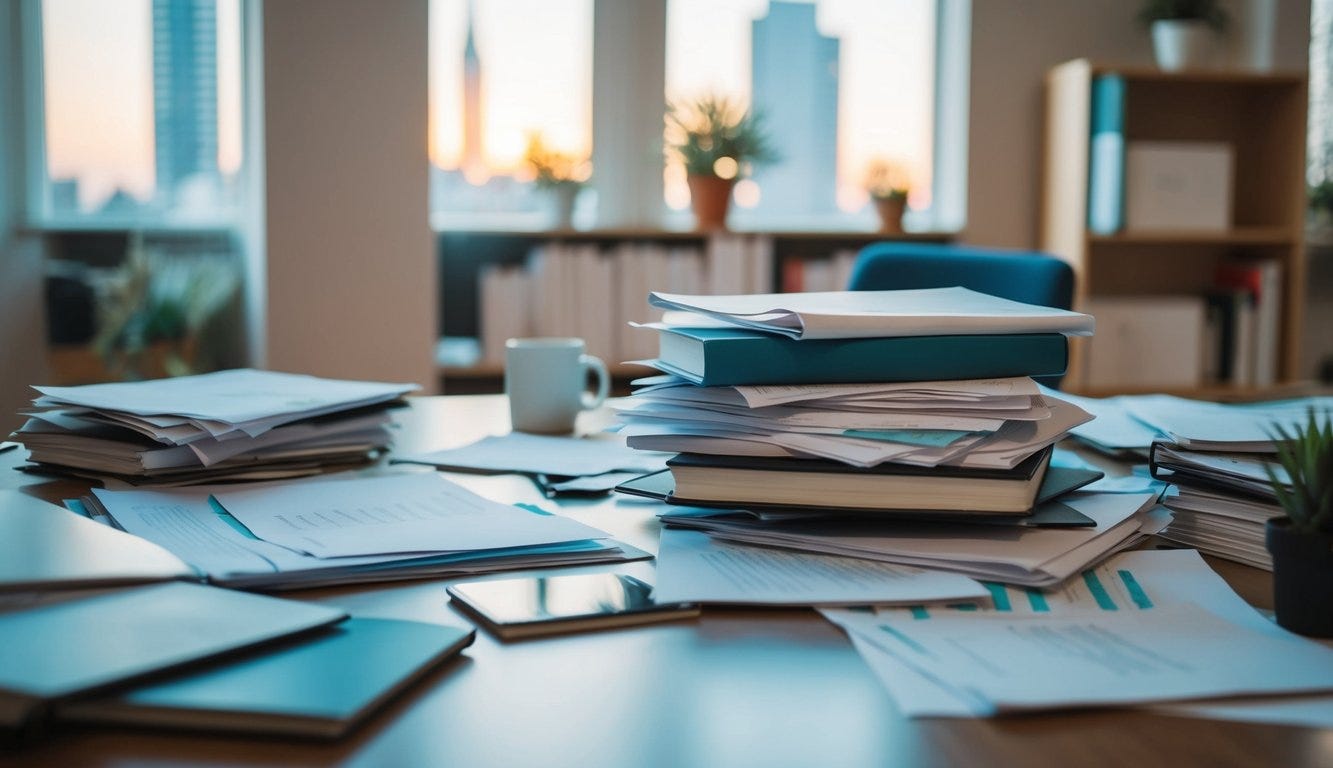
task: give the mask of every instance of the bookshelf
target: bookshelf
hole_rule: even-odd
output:
[[[493,339],[489,356],[485,353],[483,274],[499,266],[515,270],[526,268],[535,249],[552,246],[594,250],[612,262],[612,286],[619,286],[632,254],[619,253],[626,248],[697,253],[701,281],[684,292],[706,291],[710,288],[709,272],[716,245],[708,234],[692,231],[637,229],[608,229],[581,231],[445,231],[438,234],[440,266],[441,346],[436,360],[445,392],[494,392],[502,386],[503,364],[495,358]],[[773,292],[785,290],[801,272],[836,282],[838,271],[831,267],[836,254],[842,254],[842,267],[847,267],[847,256],[872,243],[884,241],[948,242],[953,236],[945,233],[913,233],[890,235],[869,231],[769,231],[723,233],[721,237],[748,243],[765,242],[766,256],[751,261],[750,280],[730,290]],[[597,349],[591,334],[576,333],[590,339],[590,352],[604,358],[616,383],[622,388],[629,379],[652,374],[651,369],[619,363],[642,355],[621,356],[625,349]],[[618,327],[623,319],[643,320],[647,315],[647,294],[623,302],[610,322]],[[559,298],[568,304],[588,304],[579,296],[563,295]],[[531,333],[540,334],[541,322],[537,320]],[[807,269],[825,263],[829,269]],[[628,281],[638,286],[643,277]],[[671,290],[666,284],[653,290]]]
[[[1084,309],[1104,298],[1199,296],[1217,291],[1215,274],[1220,264],[1243,261],[1276,263],[1280,272],[1277,326],[1270,343],[1276,343],[1275,375],[1271,386],[1202,379],[1195,385],[1169,388],[1183,395],[1224,399],[1281,392],[1300,376],[1300,340],[1306,279],[1303,241],[1304,211],[1304,157],[1307,99],[1304,75],[1208,71],[1170,73],[1139,66],[1121,66],[1079,59],[1056,66],[1047,75],[1040,234],[1041,248],[1069,262],[1075,271],[1075,309]],[[1231,155],[1230,226],[1218,231],[1193,229],[1138,231],[1126,226],[1110,234],[1094,233],[1088,227],[1095,80],[1102,75],[1118,75],[1124,82],[1121,131],[1126,149],[1138,142],[1203,142],[1227,145]],[[1097,396],[1152,388],[1120,382],[1110,386],[1089,374],[1089,341],[1075,340],[1065,387],[1073,391]],[[1126,196],[1133,183],[1121,176]]]

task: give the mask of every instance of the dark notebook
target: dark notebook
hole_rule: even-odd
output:
[[[888,462],[865,469],[830,460],[681,454],[667,462],[675,482],[674,494],[679,503],[756,504],[863,509],[966,510],[973,513],[1020,514],[1032,509],[1051,456],[1049,448],[1036,453],[1011,469],[975,469],[945,466],[923,467]]]
[[[353,618],[334,627],[212,666],[138,688],[119,695],[76,702],[58,710],[59,718],[75,722],[161,727],[326,738],[341,737],[413,683],[472,643],[476,630],[409,621]]]
[[[756,512],[758,517],[791,519],[797,516],[822,519],[838,517],[869,521],[883,519],[922,519],[1030,527],[1083,527],[1095,525],[1095,521],[1056,499],[1105,476],[1100,471],[1050,466],[1047,470],[1031,509],[1015,515],[976,514],[964,510],[858,509],[831,507],[819,508],[778,504],[744,504],[742,508]],[[731,509],[738,508],[735,504],[680,499],[675,494],[675,481],[669,469],[631,480],[616,487],[617,492],[661,500],[676,505]]]

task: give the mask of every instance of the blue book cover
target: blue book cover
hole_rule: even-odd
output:
[[[888,382],[1061,375],[1065,370],[1068,357],[1067,339],[1061,334],[963,335],[801,340],[737,328],[673,328],[659,331],[659,358],[653,365],[702,386]]]
[[[329,738],[341,736],[390,699],[473,641],[475,630],[415,622],[383,619],[354,618],[321,633],[240,657],[184,675],[157,681],[116,696],[75,703],[62,709],[59,716],[71,721]]]
[[[1093,80],[1091,95],[1091,131],[1089,151],[1088,229],[1095,234],[1111,234],[1120,230],[1123,225],[1124,207],[1124,164],[1125,160],[1124,117],[1125,83],[1123,77],[1114,74],[1098,76]]]

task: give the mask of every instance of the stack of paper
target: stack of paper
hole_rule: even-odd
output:
[[[1052,587],[1115,551],[1132,546],[1145,536],[1159,532],[1170,520],[1170,515],[1156,503],[1156,494],[1073,493],[1061,501],[1094,522],[1093,526],[1067,527],[988,526],[970,522],[886,521],[872,517],[768,517],[742,512],[684,507],[660,513],[666,525],[703,531],[720,540],[950,571],[976,578],[1027,586]]]
[[[628,445],[638,449],[721,455],[786,456],[829,459],[864,468],[888,462],[930,467],[944,465],[976,468],[1009,469],[1065,436],[1070,429],[1092,418],[1086,412],[1057,398],[1043,396],[1030,378],[861,384],[777,384],[761,386],[697,387],[674,375],[642,379],[634,396],[616,407]]]
[[[988,604],[860,610],[825,610],[824,615],[849,633],[859,653],[882,681],[902,711],[910,716],[980,717],[1009,712],[1072,707],[1119,706],[1228,696],[1333,691],[1333,651],[1279,629],[1247,605],[1192,550],[1131,552],[1120,555],[1052,593],[992,586]]]
[[[1161,534],[1165,538],[1222,557],[1267,570],[1272,570],[1272,561],[1265,544],[1265,521],[1283,514],[1269,477],[1270,471],[1291,490],[1290,480],[1285,469],[1269,454],[1224,453],[1193,451],[1171,444],[1157,442],[1151,451],[1151,465],[1155,475],[1177,485],[1164,501],[1173,511],[1174,522]]]
[[[288,484],[244,484],[185,489],[112,491],[97,489],[71,508],[160,545],[196,569],[200,576],[216,584],[241,588],[280,589],[443,575],[466,575],[510,569],[597,562],[617,562],[648,557],[646,553],[607,538],[606,533],[563,516],[487,500],[431,472],[366,478],[314,480]]]
[[[796,505],[805,507],[962,512],[1017,515],[1031,513],[1046,470],[1049,447],[1090,416],[1075,406],[1041,393],[1029,375],[1061,373],[1067,361],[1067,334],[1090,334],[1093,318],[1078,313],[1019,303],[959,288],[920,290],[702,296],[651,293],[650,304],[668,310],[663,322],[644,326],[659,333],[659,358],[643,362],[668,374],[643,380],[631,399],[617,408],[621,432],[631,447],[685,454],[669,462],[677,502],[707,505]],[[894,471],[893,466],[925,468],[929,471]]]
[[[27,447],[38,469],[99,479],[112,476],[135,484],[184,484],[220,479],[268,479],[313,474],[330,465],[364,462],[391,442],[386,406],[414,389],[417,385],[328,380],[308,376],[242,369],[173,379],[68,387],[33,387],[42,395],[33,401],[37,408],[15,436]]]

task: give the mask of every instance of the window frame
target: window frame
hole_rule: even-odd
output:
[[[249,209],[258,203],[249,198],[259,185],[261,158],[255,151],[263,147],[258,137],[262,132],[262,84],[250,82],[256,70],[251,66],[262,40],[254,21],[259,14],[256,0],[239,0],[241,116],[240,121],[242,156],[235,183],[241,193],[237,207],[225,213],[178,218],[160,210],[133,215],[56,214],[50,206],[47,154],[45,80],[42,0],[19,0],[20,25],[19,48],[20,101],[24,114],[20,129],[24,160],[22,206],[18,220],[25,231],[33,233],[56,232],[123,232],[182,233],[241,232],[252,217]]]
[[[593,0],[592,151],[594,170],[591,187],[599,198],[591,231],[648,229],[666,231],[689,230],[694,224],[689,211],[674,211],[665,203],[662,177],[665,161],[661,148],[665,101],[665,53],[667,29],[666,0],[627,3],[622,0]],[[967,174],[967,129],[969,90],[971,0],[936,0],[935,80],[932,122],[932,202],[928,209],[909,212],[908,222],[913,232],[960,232],[966,223]],[[541,231],[530,213],[480,215],[431,211],[432,228],[436,233],[466,231]],[[641,59],[628,68],[623,58],[625,47],[600,38],[599,32],[637,41],[641,57],[651,55],[644,42],[661,48],[663,61],[646,66]],[[857,233],[873,229],[874,215],[843,214],[827,216],[828,225],[817,227],[818,231]],[[642,155],[644,146],[658,149],[653,179],[643,178],[649,168],[634,153]],[[616,104],[617,120],[608,120],[598,106],[599,95]],[[783,231],[770,226],[740,227],[740,231]]]

